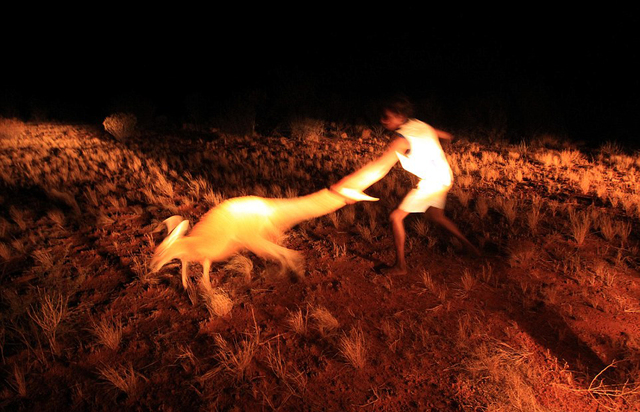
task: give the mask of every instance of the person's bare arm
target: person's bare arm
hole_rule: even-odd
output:
[[[404,154],[409,150],[410,146],[408,141],[403,137],[399,137],[391,142],[383,154],[377,159],[367,164],[363,167],[355,172],[343,178],[335,184],[330,189],[338,191],[342,188],[345,187],[362,191],[383,178],[399,160],[396,152]]]
[[[434,128],[438,138],[446,140],[453,140],[454,137],[450,133],[437,129]]]

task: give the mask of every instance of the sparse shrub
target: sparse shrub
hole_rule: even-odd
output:
[[[325,129],[325,125],[323,121],[309,118],[299,118],[291,121],[291,134],[293,138],[304,141],[318,142],[324,134]]]
[[[590,191],[591,185],[593,178],[592,174],[588,172],[586,172],[581,175],[579,182],[579,185],[581,190],[583,194],[588,194]]]
[[[332,226],[337,229],[339,228],[339,224],[340,220],[339,216],[339,212],[333,212],[327,215],[327,219],[331,222]]]
[[[13,366],[13,382],[7,381],[13,388],[19,396],[23,398],[27,397],[27,388],[25,376],[25,373],[21,365],[15,364]]]
[[[11,206],[9,210],[9,213],[13,221],[17,224],[19,228],[23,231],[27,229],[28,225],[26,218],[27,218],[25,211],[21,209]]]
[[[14,119],[0,118],[0,138],[17,138],[25,132],[26,128],[24,123],[18,120]]]
[[[132,136],[135,130],[137,122],[136,116],[130,113],[116,113],[107,117],[103,122],[104,127],[107,132],[118,140],[126,139]]]
[[[615,222],[610,216],[605,214],[601,214],[595,222],[598,226],[600,232],[607,241],[613,241],[617,232]]]
[[[537,153],[534,158],[539,161],[542,164],[546,166],[557,166],[559,163],[559,157],[556,155],[551,151],[545,151],[541,153]]]
[[[631,223],[619,221],[620,222],[616,222],[616,232],[617,234],[621,239],[623,243],[626,243],[630,234],[631,234],[632,228],[632,227]]]
[[[466,208],[468,205],[470,197],[469,193],[463,190],[459,189],[455,191],[455,194],[459,201],[462,206]]]
[[[63,226],[64,228],[65,221],[65,217],[63,212],[57,209],[56,210],[52,210],[47,212],[47,216],[57,225],[62,228]]]
[[[493,268],[490,263],[486,263],[488,264],[482,266],[482,270],[480,276],[481,280],[485,283],[488,284],[492,284],[495,280],[494,274],[493,272]],[[496,286],[495,283],[494,286]]]
[[[486,409],[494,411],[501,410],[537,412],[548,411],[537,398],[538,389],[536,379],[540,379],[532,369],[533,360],[532,353],[523,348],[518,348],[499,341],[497,342],[483,342],[470,348],[469,356],[464,362],[464,369],[469,374],[465,384],[481,392],[487,404]]]
[[[336,258],[343,257],[345,256],[347,252],[347,248],[346,244],[341,244],[334,242],[332,242],[333,257]]]
[[[220,203],[224,200],[224,196],[222,195],[218,192],[213,190],[214,189],[210,189],[205,192],[203,199],[204,198],[205,203],[211,207],[217,206]]]

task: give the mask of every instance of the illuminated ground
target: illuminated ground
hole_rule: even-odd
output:
[[[385,137],[354,125],[306,142],[283,137],[232,137],[204,130],[142,134],[118,143],[99,127],[40,125],[4,122],[0,141],[2,186],[0,209],[2,380],[0,404],[4,410],[119,410],[442,411],[479,410],[562,411],[637,410],[640,364],[639,193],[640,155],[620,152],[613,144],[588,153],[550,138],[519,145],[472,143],[473,136],[463,136],[445,148],[457,177],[446,212],[487,256],[474,259],[451,239],[416,215],[407,219],[409,275],[389,278],[376,270],[393,260],[388,215],[412,183],[399,167],[366,192],[382,201],[357,204],[296,227],[283,242],[306,256],[307,276],[298,282],[276,277],[276,266],[248,254],[211,269],[219,300],[198,293],[200,266],[192,265],[193,287],[183,292],[178,265],[169,264],[157,274],[150,274],[147,266],[155,246],[164,238],[161,221],[177,213],[195,221],[220,200],[246,194],[283,198],[310,193],[329,185],[383,151]]]

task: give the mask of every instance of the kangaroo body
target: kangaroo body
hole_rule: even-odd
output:
[[[297,252],[279,245],[278,241],[285,232],[301,222],[328,214],[356,201],[374,201],[379,200],[363,193],[364,190],[386,175],[398,159],[392,147],[379,159],[371,162],[355,172],[343,178],[330,189],[326,189],[304,196],[292,198],[265,198],[254,196],[239,197],[226,200],[206,213],[186,236],[189,222],[176,215],[165,220],[169,234],[156,249],[151,262],[151,270],[155,272],[172,260],[179,259],[182,264],[182,284],[187,289],[187,262],[199,262],[203,267],[203,274],[206,286],[210,286],[209,272],[211,263],[223,261],[244,250],[248,250],[261,257],[280,262],[283,272],[289,269],[299,275],[303,274],[302,256]]]
[[[193,261],[202,264],[205,285],[210,285],[209,271],[211,263],[224,261],[243,250],[248,250],[263,258],[278,261],[281,265],[283,272],[289,269],[298,275],[302,274],[302,258],[299,253],[278,244],[278,240],[290,229],[303,221],[322,216],[341,208],[348,203],[347,198],[328,189],[324,189],[309,195],[287,199],[250,196],[229,199],[207,212],[187,235],[188,221],[177,216],[167,219],[167,227],[170,233],[156,249],[151,262],[151,269],[155,272],[172,260],[179,259],[182,265],[182,285],[187,288],[187,263]]]

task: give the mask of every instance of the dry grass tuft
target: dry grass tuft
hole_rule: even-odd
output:
[[[56,339],[56,335],[60,325],[68,314],[68,298],[64,297],[60,294],[53,293],[41,296],[40,304],[38,308],[32,306],[28,312],[30,317],[42,330],[49,343],[51,349],[54,354],[59,354],[59,349],[58,344]]]
[[[573,238],[576,242],[578,246],[582,246],[591,228],[591,217],[589,213],[582,211],[578,211],[570,210],[569,213],[571,234]]]
[[[93,333],[97,338],[99,343],[112,350],[117,350],[122,338],[123,332],[123,326],[120,320],[115,320],[105,317],[98,323],[93,323]]]
[[[289,389],[291,393],[295,393],[302,392],[306,386],[308,380],[306,374],[298,369],[289,362],[284,359],[280,350],[280,342],[278,338],[275,348],[272,347],[270,343],[267,346],[266,357],[267,363],[274,374]]]
[[[237,254],[229,261],[225,264],[224,268],[239,274],[242,276],[245,282],[250,282],[253,269],[254,266],[252,260],[245,256],[240,254]]]
[[[465,364],[465,369],[469,376],[462,379],[463,385],[468,387],[481,396],[487,403],[487,410],[506,410],[536,412],[547,412],[546,408],[539,402],[537,397],[538,389],[532,376],[535,372],[531,370],[530,352],[513,348],[506,343],[498,342],[482,342],[481,344],[473,347]]]
[[[128,113],[116,113],[107,117],[103,122],[104,129],[115,138],[119,140],[125,139],[132,136],[135,130],[137,122],[137,119],[135,115]]]
[[[464,294],[468,294],[469,293],[473,290],[477,283],[477,278],[473,275],[469,269],[464,269],[463,276],[462,274],[461,280],[462,290]]]
[[[17,364],[13,364],[13,382],[7,380],[7,383],[12,387],[19,397],[26,398],[28,394],[27,390],[27,386],[26,382],[25,373],[22,367]]]
[[[110,383],[116,388],[120,390],[129,396],[131,396],[137,393],[142,376],[134,370],[133,365],[129,364],[128,366],[117,366],[119,367],[104,366],[98,369],[99,375],[105,380]]]
[[[220,288],[214,288],[208,287],[201,282],[200,285],[200,292],[205,301],[206,307],[210,315],[216,317],[224,317],[230,314],[233,307],[233,302],[226,291]]]
[[[287,323],[292,330],[297,334],[303,336],[307,334],[307,318],[303,313],[301,309],[297,309],[297,310],[289,314],[287,319]]]
[[[356,369],[362,369],[366,364],[366,344],[364,334],[361,328],[353,328],[348,335],[343,335],[340,340],[340,352],[349,363]]]
[[[215,343],[217,347],[215,357],[219,363],[217,367],[203,376],[202,379],[205,380],[221,372],[225,373],[236,381],[242,381],[248,376],[249,368],[259,345],[259,335],[250,336],[243,338],[239,343],[231,344],[219,334],[215,336]]]
[[[483,219],[487,216],[489,209],[489,205],[485,197],[481,197],[476,201],[475,206],[476,211],[481,219]]]
[[[320,333],[324,336],[329,334],[335,331],[339,326],[339,322],[325,307],[321,306],[317,306],[312,308],[310,316],[313,318]]]

